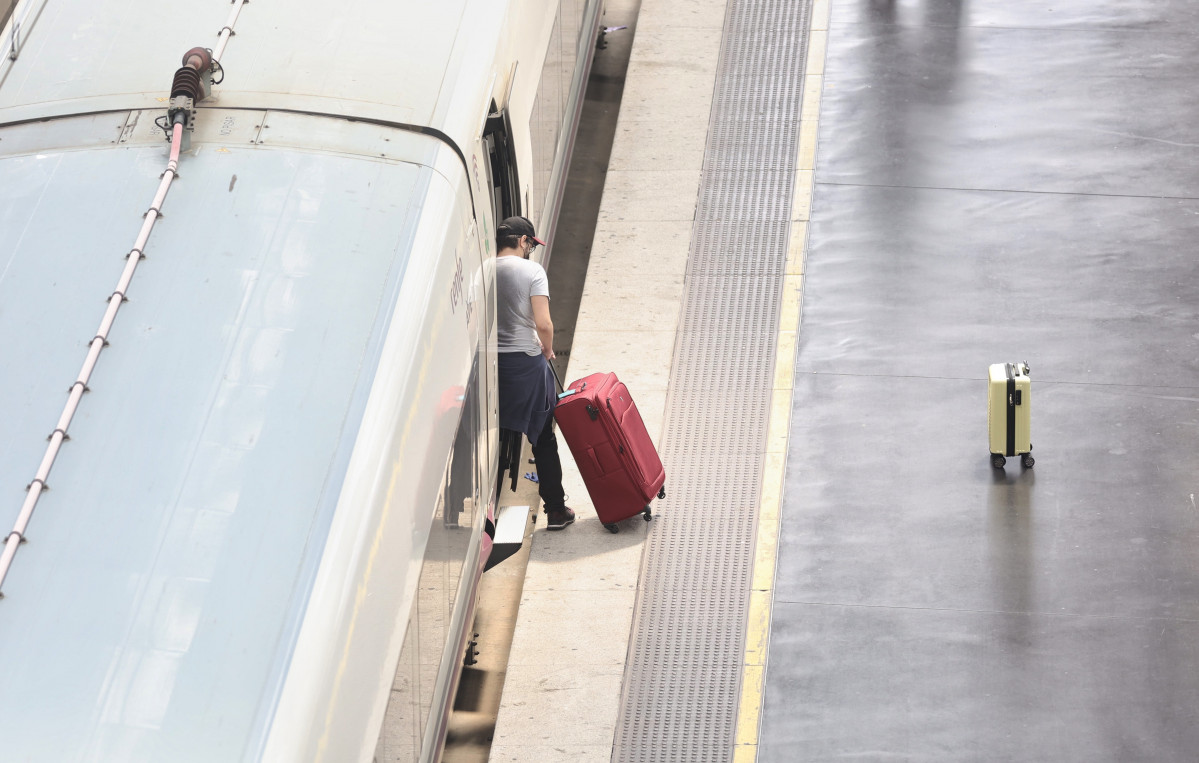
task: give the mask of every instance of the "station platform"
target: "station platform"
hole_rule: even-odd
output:
[[[632,390],[667,465],[667,493],[652,521],[626,520],[614,536],[602,529],[566,452],[567,489],[580,520],[562,533],[534,530],[491,753],[495,761],[989,760],[1188,761],[1199,747],[1199,363],[1199,263],[1192,251],[1199,223],[1199,117],[1191,73],[1199,16],[1181,4],[927,0],[643,0],[566,376],[614,369]],[[1035,467],[994,469],[988,455],[985,381],[988,364],[1017,361],[1031,365]]]

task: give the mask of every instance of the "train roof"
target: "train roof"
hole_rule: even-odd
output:
[[[463,146],[476,138],[508,3],[477,0],[330,3],[292,0],[287,5],[246,4],[222,61],[224,79],[204,105],[195,134],[102,356],[5,584],[0,649],[12,662],[0,703],[0,732],[5,760],[255,760],[262,750],[366,416],[385,348],[401,359],[417,355],[418,339],[390,330],[391,325],[421,326],[442,244],[453,245],[470,213],[461,159],[436,138],[388,125],[432,127]],[[166,165],[167,145],[146,112],[161,112],[184,50],[215,41],[231,5],[161,0],[25,0],[15,11],[24,26],[15,61],[0,42],[0,427],[0,486],[11,522],[41,457]],[[257,137],[261,113],[272,111],[270,137]],[[388,549],[406,565],[408,549]]]
[[[236,31],[220,60],[224,79],[202,106],[227,108],[284,109],[431,127],[449,135],[460,145],[478,136],[480,103],[510,4],[488,0],[414,0],[330,3],[325,0],[290,0],[284,7],[248,3],[237,18]],[[228,18],[229,4],[152,0],[132,0],[120,4],[78,0],[26,0],[13,15],[22,22],[16,59],[0,59],[0,124],[57,116],[119,110],[164,108],[174,72],[187,49],[212,45]]]
[[[371,393],[398,295],[428,291],[413,274],[414,240],[433,199],[454,199],[445,178],[432,167],[333,154],[248,149],[185,165],[186,179],[175,185],[75,418],[3,590],[0,649],[11,661],[0,702],[0,730],[6,760],[231,760],[254,757],[277,699]],[[159,144],[107,150],[54,152],[0,159],[0,304],[0,476],[5,522],[11,522],[40,459],[148,203],[144,190],[162,169]]]

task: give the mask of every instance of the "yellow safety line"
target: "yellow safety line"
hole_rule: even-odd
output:
[[[784,280],[776,354],[776,366],[771,403],[749,607],[735,746],[735,763],[755,762],[757,755],[772,607],[779,527],[794,382],[794,368],[803,285],[803,268],[813,187],[819,108],[822,90],[831,0],[813,0],[806,66],[797,163],[791,218],[791,230]]]

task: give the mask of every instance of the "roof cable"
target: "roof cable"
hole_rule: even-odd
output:
[[[234,0],[234,7],[226,25],[221,31],[216,53],[200,47],[187,52],[172,84],[171,100],[164,128],[168,131],[171,149],[167,166],[133,247],[126,257],[126,264],[116,287],[107,300],[108,305],[94,338],[90,341],[87,354],[75,382],[69,388],[67,402],[49,439],[49,443],[34,477],[27,488],[27,494],[13,529],[4,540],[3,550],[0,554],[0,587],[2,587],[19,546],[26,541],[26,531],[41,494],[50,489],[47,480],[64,441],[69,439],[67,433],[103,348],[108,345],[108,337],[120,306],[124,302],[136,268],[145,257],[144,251],[170,187],[177,174],[180,155],[184,145],[184,129],[192,127],[195,115],[194,104],[208,95],[214,69],[220,67],[217,61],[223,53],[244,0]]]

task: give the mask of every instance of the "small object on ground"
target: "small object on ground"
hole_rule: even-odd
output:
[[[991,466],[995,469],[1004,469],[1007,457],[1020,456],[1022,467],[1031,469],[1035,462],[1031,452],[1033,448],[1030,437],[1030,425],[1031,385],[1027,363],[1002,363],[991,365],[988,370],[988,423]]]

